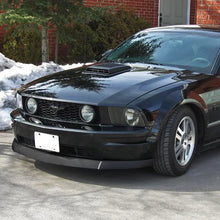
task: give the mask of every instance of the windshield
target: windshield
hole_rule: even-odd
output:
[[[216,57],[219,51],[220,47],[220,39],[219,35],[215,34],[210,34],[198,32],[199,33],[179,32],[159,32],[142,32],[135,35],[130,38],[123,43],[105,58],[104,57],[104,61],[110,62],[125,63],[137,63],[156,64],[161,65],[178,67],[186,69],[193,71],[206,73],[210,73]]]

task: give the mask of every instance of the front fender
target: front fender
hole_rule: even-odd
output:
[[[207,126],[207,115],[206,113],[207,109],[202,99],[195,99],[191,98],[190,94],[187,95],[185,91],[186,86],[181,82],[178,84],[169,85],[169,88],[165,87],[151,92],[141,97],[131,104],[138,106],[141,109],[150,114],[152,119],[151,126],[151,130],[154,135],[153,136],[157,137],[161,129],[166,122],[168,117],[178,108],[184,105],[188,105],[191,107],[195,114],[199,113],[201,117],[204,121],[205,127]]]

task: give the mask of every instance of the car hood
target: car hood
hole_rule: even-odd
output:
[[[74,69],[56,73],[44,77],[27,84],[21,88],[20,92],[23,94],[28,94],[34,96],[38,96],[65,100],[80,103],[105,106],[106,105],[125,106],[142,95],[157,89],[174,83],[181,80],[179,77],[185,71],[178,70],[162,69],[158,68],[154,69],[153,68],[149,69],[146,67],[133,67],[119,73],[107,74],[88,73],[88,67],[81,67],[83,68]]]

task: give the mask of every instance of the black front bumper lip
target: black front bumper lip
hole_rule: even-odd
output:
[[[47,163],[66,166],[79,168],[96,169],[100,170],[111,169],[130,169],[141,168],[152,165],[153,160],[151,159],[145,160],[123,161],[112,161],[104,160],[106,161],[98,160],[94,160],[81,158],[67,157],[55,155],[49,153],[45,151],[41,151],[31,147],[28,147],[24,145],[20,144],[15,140],[14,140],[12,145],[12,149],[16,152],[31,158],[37,160]]]

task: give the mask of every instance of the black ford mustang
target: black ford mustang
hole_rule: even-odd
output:
[[[15,137],[12,147],[14,151],[41,161],[68,166],[97,169],[132,168],[144,167],[151,164],[158,173],[175,176],[185,173],[190,166],[196,152],[206,147],[220,144],[220,30],[214,29],[207,29],[195,26],[172,26],[174,27],[155,28],[142,31],[129,38],[115,49],[105,54],[101,61],[92,65],[53,74],[36,80],[22,87],[17,94],[17,108],[11,114]]]

